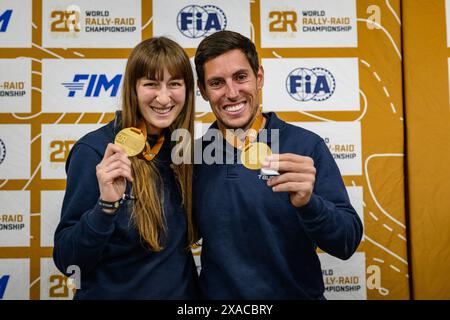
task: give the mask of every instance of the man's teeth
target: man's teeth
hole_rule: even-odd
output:
[[[152,107],[151,109],[157,113],[160,114],[165,114],[170,112],[172,108],[173,107],[165,108],[156,108]]]
[[[234,105],[230,105],[225,107],[225,110],[228,111],[233,112],[238,111],[244,107],[245,105],[245,103],[239,103],[241,104]]]

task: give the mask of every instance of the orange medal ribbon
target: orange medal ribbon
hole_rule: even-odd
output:
[[[251,127],[247,132],[245,136],[244,142],[237,136],[228,129],[221,129],[222,134],[228,142],[234,147],[240,150],[245,151],[251,144],[251,143],[255,141],[259,132],[263,127],[263,122],[264,118],[261,111],[259,111]]]
[[[156,144],[152,147],[151,148],[148,142],[146,139],[145,149],[142,152],[143,157],[148,161],[150,161],[154,159],[159,152],[163,144],[164,140],[164,135],[165,134],[161,133]],[[145,121],[141,121],[139,125],[139,129],[141,130],[145,137],[147,139],[147,129],[145,123]]]

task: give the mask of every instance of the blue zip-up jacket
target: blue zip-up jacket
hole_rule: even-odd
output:
[[[274,113],[265,114],[268,141],[270,146],[271,129],[279,129],[279,153],[293,153],[313,158],[316,171],[316,179],[312,196],[308,204],[300,208],[294,207],[290,202],[288,193],[275,193],[268,187],[259,170],[249,170],[241,164],[200,164],[194,166],[194,211],[200,234],[203,238],[201,260],[200,287],[204,298],[213,299],[323,299],[324,287],[320,262],[316,251],[317,247],[338,258],[347,259],[354,253],[360,242],[363,230],[361,221],[351,204],[338,168],[324,141],[318,135],[280,120]],[[210,143],[204,141],[200,147],[207,153],[213,148],[205,149]],[[230,148],[235,151],[234,160],[240,158],[240,151]],[[216,122],[211,128],[217,128]],[[229,145],[222,152],[230,149]]]
[[[114,141],[115,135],[118,131],[113,122],[81,138],[72,149],[66,164],[67,184],[62,210],[60,222],[55,233],[53,257],[56,265],[61,272],[70,275],[67,270],[70,265],[79,266],[81,273],[81,289],[77,290],[75,299],[194,299],[198,297],[197,272],[191,251],[187,249],[187,225],[185,211],[181,203],[181,196],[170,165],[170,136],[168,136],[155,160],[163,181],[163,206],[166,225],[166,236],[162,244],[164,248],[161,252],[150,252],[140,238],[138,231],[130,219],[131,203],[124,205],[113,214],[104,213],[97,203],[100,195],[96,173],[96,165],[102,160],[107,144]]]

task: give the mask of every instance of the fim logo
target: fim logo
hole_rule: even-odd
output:
[[[111,87],[110,97],[115,97],[120,86],[122,75],[120,74],[115,75],[110,81],[105,74],[75,74],[73,82],[61,83],[69,90],[68,97],[74,97],[77,90],[78,91],[85,91],[85,97],[98,97],[103,89],[106,93]],[[85,89],[85,84],[87,84],[87,88]]]
[[[289,95],[295,100],[304,102],[312,100],[315,101],[321,101],[329,99],[334,93],[336,85],[335,79],[331,72],[324,68],[317,67],[312,69],[304,68],[297,68],[290,72],[286,79],[286,89]]]
[[[189,38],[196,38],[205,37],[215,32],[220,31],[225,29],[227,24],[227,19],[225,13],[218,6],[211,5],[200,6],[196,5],[185,6],[178,14],[177,19],[177,24],[178,28],[183,35]]]
[[[6,32],[13,10],[9,9],[0,14],[0,32]]]
[[[7,285],[9,281],[10,277],[10,275],[4,275],[0,277],[0,300],[2,300],[4,296],[5,290],[6,292]]]

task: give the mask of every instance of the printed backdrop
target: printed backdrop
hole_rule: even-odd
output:
[[[122,77],[127,57],[133,47],[143,39],[153,36],[165,35],[179,42],[193,58],[197,44],[206,36],[221,29],[240,31],[255,42],[265,69],[265,84],[261,94],[264,111],[275,111],[282,119],[315,132],[324,138],[340,169],[353,205],[364,222],[365,234],[357,253],[345,262],[319,251],[326,288],[326,297],[330,299],[406,299],[410,297],[405,216],[404,171],[404,134],[400,0],[202,0],[1,0],[0,5],[0,276],[0,299],[70,299],[74,294],[52,262],[53,233],[58,222],[65,188],[64,164],[70,149],[80,137],[108,122],[120,105]],[[197,91],[196,112],[196,137],[200,135],[215,118]],[[198,265],[200,249],[194,249]]]

